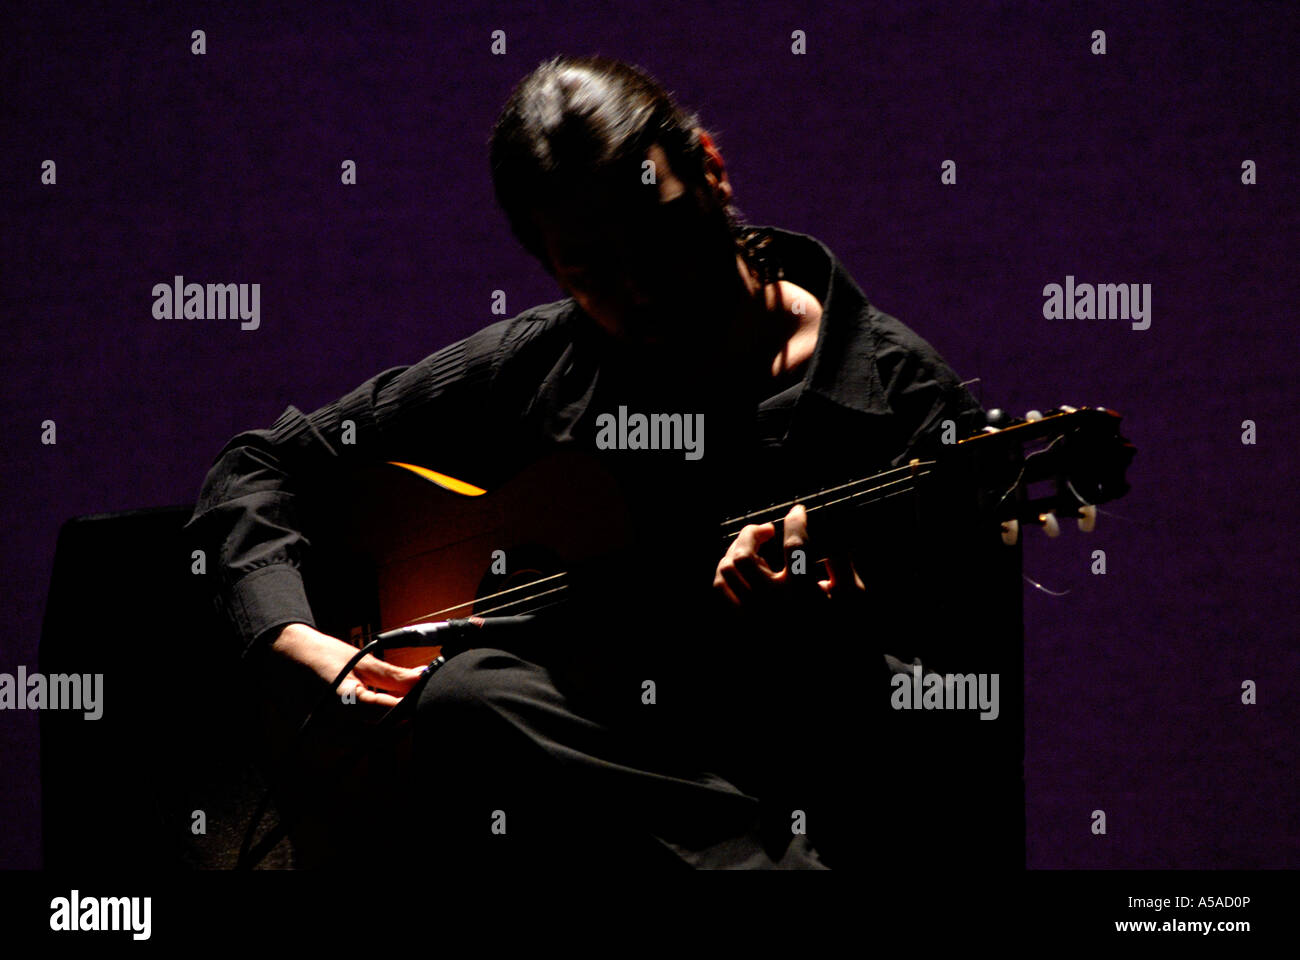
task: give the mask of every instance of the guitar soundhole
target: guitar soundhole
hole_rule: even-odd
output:
[[[540,546],[528,545],[515,547],[503,552],[503,556],[495,557],[479,584],[475,597],[474,616],[512,616],[532,612],[556,600],[562,593],[557,589],[565,580],[558,575],[564,568],[553,550]]]

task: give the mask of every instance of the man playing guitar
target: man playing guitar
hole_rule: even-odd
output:
[[[367,655],[340,684],[340,717],[374,719],[405,700],[415,708],[408,788],[415,831],[446,870],[508,864],[814,869],[860,868],[913,856],[928,839],[955,853],[941,815],[1003,777],[1015,808],[1017,764],[972,786],[970,770],[917,773],[921,727],[880,727],[889,714],[889,667],[950,641],[957,622],[977,622],[1010,658],[1004,692],[1017,681],[1020,580],[1015,562],[996,569],[969,552],[942,568],[925,564],[945,549],[899,519],[852,531],[795,503],[761,523],[748,512],[940,453],[945,431],[963,438],[985,427],[985,412],[929,344],[896,319],[875,309],[826,246],[804,234],[739,224],[724,160],[709,134],[653,80],[623,63],[592,57],[550,60],[515,87],[490,144],[495,189],[515,234],[568,295],[495,324],[410,366],[386,370],[308,416],[291,406],[270,429],[245,431],[225,445],[208,475],[189,528],[222,561],[219,600],[251,660],[308,675],[323,689],[358,650],[320,627],[303,574],[315,533],[305,505],[317,489],[352,466],[385,462],[418,464],[489,491],[555,450],[583,451],[605,465],[630,504],[630,548],[590,578],[583,613],[549,620],[524,647],[485,645],[450,658],[436,673]],[[703,457],[632,441],[617,450],[597,443],[597,419],[623,409],[670,418],[703,416]],[[709,537],[722,517],[741,518],[723,551]],[[599,527],[600,518],[565,512],[564,524]],[[1013,707],[1001,718],[1019,758]],[[1024,854],[1012,829],[1007,863]],[[519,562],[502,542],[502,564]]]

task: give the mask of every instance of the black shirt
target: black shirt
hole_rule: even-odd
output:
[[[290,405],[269,428],[240,432],[221,449],[206,478],[187,529],[215,564],[216,600],[242,641],[244,653],[291,621],[317,625],[299,572],[312,538],[302,527],[299,506],[309,486],[343,465],[382,459],[418,463],[490,488],[548,449],[565,446],[593,447],[595,416],[625,403],[630,409],[679,410],[717,402],[699,383],[665,373],[645,351],[627,351],[610,342],[570,297],[531,308],[437,351],[416,364],[387,369],[309,415]],[[757,505],[852,475],[861,476],[937,452],[942,421],[955,420],[959,437],[972,433],[986,422],[980,406],[933,348],[903,323],[875,308],[825,244],[805,234],[769,228],[785,278],[811,292],[823,306],[817,346],[800,382],[769,395],[744,395],[722,416],[709,420],[704,460],[737,459],[731,472],[738,500]]]

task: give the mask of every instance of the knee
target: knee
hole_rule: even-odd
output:
[[[446,818],[453,821],[462,814],[478,816],[486,804],[489,810],[500,805],[515,779],[523,778],[538,762],[530,726],[535,699],[531,691],[538,686],[540,668],[498,649],[474,649],[451,658],[430,677],[419,695],[413,720],[411,762],[412,784],[418,797],[439,804]]]
[[[426,720],[430,714],[441,715],[452,710],[459,714],[489,706],[505,698],[529,681],[532,666],[507,651],[479,647],[454,656],[441,666],[429,679],[420,693],[416,716]]]

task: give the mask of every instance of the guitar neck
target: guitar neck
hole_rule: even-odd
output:
[[[810,515],[818,512],[824,516],[862,510],[874,505],[882,504],[917,490],[918,482],[933,471],[937,461],[912,460],[908,465],[888,470],[863,478],[823,489],[808,496],[782,503],[774,504],[757,511],[727,519],[720,524],[720,536],[728,544],[737,537],[744,526],[752,524],[762,525],[781,521],[795,504],[802,504]]]

